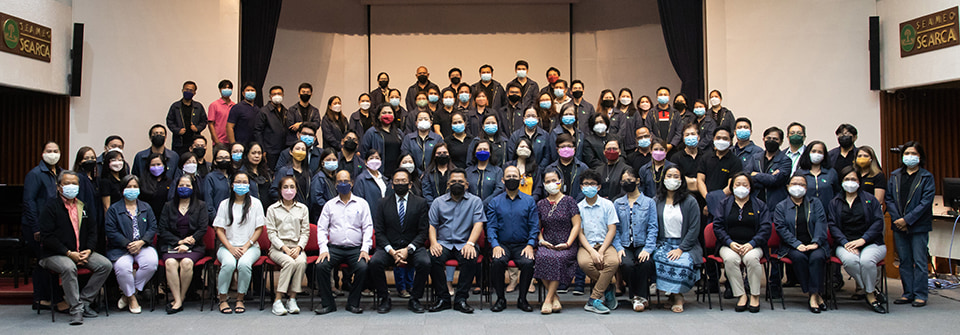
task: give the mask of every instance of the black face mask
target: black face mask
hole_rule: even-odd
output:
[[[612,108],[614,105],[614,100],[603,99],[601,103],[602,107],[607,108]]]
[[[450,160],[450,156],[448,155],[440,155],[435,158],[437,165],[445,165],[449,164]]]
[[[516,103],[520,101],[522,96],[514,94],[510,94],[509,96],[508,94],[508,100],[512,103]]]
[[[300,100],[305,103],[308,103],[312,95],[310,94],[300,94]]]
[[[81,162],[80,167],[82,171],[89,172],[94,172],[94,171],[96,167],[96,161],[97,160],[93,159],[92,160],[88,160]]]
[[[767,152],[773,153],[779,151],[780,145],[780,143],[776,141],[769,140],[764,142],[765,146]]]
[[[677,110],[685,110],[686,108],[686,104],[683,102],[676,102],[675,101],[674,106]]]
[[[393,187],[394,191],[397,196],[402,197],[406,195],[408,193],[409,189],[409,184],[394,184]]]
[[[344,141],[343,147],[348,151],[352,152],[356,150],[358,145],[358,144],[355,140],[351,139]]]
[[[382,90],[383,89],[387,88],[389,81],[379,81],[379,86]]]
[[[198,160],[203,160],[204,157],[206,152],[206,149],[202,147],[200,147],[192,149],[192,151]]]
[[[580,98],[583,96],[583,91],[572,91],[572,94],[573,98],[579,99]]]
[[[154,147],[161,147],[164,145],[165,141],[165,136],[163,135],[154,135],[152,136],[151,137],[151,142]]]
[[[854,140],[853,142],[852,136],[848,136],[844,135],[846,136],[841,136],[838,138],[838,142],[840,146],[846,149],[848,149],[854,145]]]
[[[461,79],[460,77],[454,77],[450,79],[450,80],[453,85],[458,85],[460,83]]]
[[[632,182],[623,182],[622,181],[621,186],[624,192],[628,193],[632,192],[637,189],[638,183],[635,181]]]
[[[418,75],[417,77],[418,83],[423,84],[425,84],[426,83],[428,78],[427,75]]]
[[[451,194],[452,195],[458,197],[462,197],[465,193],[465,187],[463,184],[459,183],[454,183],[448,187]]]
[[[232,166],[232,165],[230,160],[217,160],[215,163],[216,167],[219,169],[225,170],[229,170]]]
[[[505,180],[504,181],[504,185],[508,191],[514,191],[518,189],[520,185],[520,179],[507,179]]]

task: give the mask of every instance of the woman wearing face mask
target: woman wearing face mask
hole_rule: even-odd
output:
[[[746,173],[738,173],[732,179],[731,194],[720,202],[720,210],[712,225],[719,248],[718,254],[723,260],[725,270],[734,296],[739,299],[735,308],[736,312],[748,311],[755,313],[759,312],[759,297],[764,274],[760,260],[764,253],[771,231],[771,217],[766,205],[750,193],[752,182]],[[749,283],[749,296],[745,293],[744,281]],[[746,268],[746,280],[741,274],[741,267]]]
[[[452,117],[452,127],[453,133],[451,136],[444,138],[444,141],[447,145],[452,163],[457,167],[463,169],[467,168],[467,162],[469,157],[468,150],[471,139],[466,133],[466,124],[464,116],[459,112],[455,112]]]
[[[417,131],[405,135],[401,147],[401,155],[410,155],[417,158],[413,160],[416,170],[421,171],[430,163],[430,152],[434,146],[439,143],[443,142],[443,138],[438,134],[432,131],[435,126],[432,120],[432,114],[426,111],[421,111],[416,115]]]
[[[451,136],[452,133],[451,124],[452,113],[456,111],[457,95],[456,91],[448,87],[443,89],[441,93],[442,99],[442,106],[433,114],[434,124],[434,132],[441,135],[444,138]]]
[[[370,99],[372,105],[371,108],[377,109],[384,104],[387,103],[387,99],[389,92],[394,89],[389,87],[390,80],[389,75],[385,72],[380,72],[377,77],[377,81],[378,87],[377,87],[370,91],[369,95]],[[367,129],[363,129],[360,133],[362,133]]]
[[[699,133],[703,135],[698,146],[701,149],[705,149],[712,146],[713,133],[717,127],[716,122],[713,117],[707,115],[707,111],[705,101],[699,99],[694,102],[693,109],[693,113],[695,117],[695,122],[699,127]],[[727,129],[733,129],[732,127]]]
[[[508,166],[515,166],[520,170],[521,180],[519,191],[532,196],[538,201],[545,196],[542,186],[540,173],[541,169],[536,159],[532,159],[532,142],[528,139],[521,139],[513,151],[516,159],[505,163],[504,168]]]
[[[677,165],[666,160],[667,151],[664,142],[658,138],[653,138],[651,146],[651,161],[640,168],[638,181],[640,191],[644,193],[647,197],[655,197],[656,193],[663,181],[667,169]]]
[[[122,200],[122,188],[121,181],[127,175],[123,154],[117,151],[111,151],[104,154],[104,163],[105,169],[102,170],[99,180],[99,186],[101,201],[103,204],[103,214],[107,211],[110,205],[118,201]],[[102,238],[100,241],[104,241]]]
[[[499,167],[504,168],[507,160],[507,140],[503,134],[499,127],[499,118],[491,114],[482,118],[483,125],[482,126],[481,134],[472,140],[467,152],[474,152],[477,145],[481,143],[487,143],[490,148],[490,153],[489,164]]]
[[[208,227],[209,221],[206,204],[198,198],[199,194],[196,190],[196,179],[188,174],[176,179],[176,185],[173,198],[164,206],[158,219],[158,247],[163,254],[162,258],[166,273],[167,284],[173,301],[166,306],[166,312],[171,315],[182,311],[183,301],[189,289],[193,276],[195,263],[204,255],[204,247],[203,240]]]
[[[604,154],[606,144],[611,141],[615,141],[619,142],[619,137],[608,129],[611,122],[609,118],[605,115],[599,113],[592,116],[589,120],[589,126],[591,130],[584,137],[584,141],[582,157],[583,162],[591,168],[596,168],[602,165],[606,160]]]
[[[479,137],[484,134],[483,127],[483,120],[490,116],[494,117],[499,121],[500,116],[498,111],[490,107],[488,98],[484,90],[479,90],[474,98],[474,108],[472,109],[464,115],[467,126],[466,132],[470,138]]]
[[[355,184],[352,191],[356,195],[367,201],[371,211],[378,210],[380,200],[384,197],[389,186],[390,180],[384,174],[379,172],[378,168],[382,165],[382,154],[374,148],[365,153],[367,158],[365,166],[366,168],[355,180]]]
[[[697,173],[700,163],[704,156],[701,155],[701,151],[698,146],[699,144],[699,128],[694,124],[688,124],[681,133],[683,141],[682,149],[672,156],[671,161],[677,165],[681,170],[685,172],[684,176],[686,184],[690,186],[690,191],[694,192],[693,194],[703,206],[702,198],[696,188],[697,182]],[[669,154],[669,143],[666,143],[667,151]]]
[[[129,306],[129,311],[134,314],[138,314],[142,311],[135,294],[142,291],[157,269],[158,259],[157,252],[151,245],[157,233],[158,228],[155,214],[150,205],[143,201],[138,200],[140,193],[140,186],[139,179],[133,175],[128,175],[122,180],[124,200],[112,204],[105,215],[105,228],[107,239],[107,252],[106,257],[113,262],[118,284],[123,295],[119,301],[117,307],[122,310]],[[138,270],[134,271],[134,262],[139,266]]]
[[[192,152],[188,152],[181,155],[178,161],[179,166],[175,172],[172,179],[172,183],[169,188],[166,199],[168,201],[175,197],[177,190],[175,183],[183,176],[187,176],[196,180],[196,187],[195,192],[202,195],[203,193],[199,186],[203,184],[203,177],[200,176],[198,169],[199,164],[196,155]]]
[[[884,243],[884,216],[879,201],[871,194],[862,190],[858,174],[854,166],[848,166],[841,170],[843,191],[830,201],[826,209],[830,233],[836,247],[836,255],[840,260],[844,269],[855,281],[858,288],[862,288],[864,298],[874,311],[882,314],[887,312],[881,300],[882,296],[877,295],[878,263],[884,259],[887,249]]]
[[[560,112],[556,109],[558,108],[554,106],[555,102],[552,98],[552,93],[544,93],[539,96],[538,101],[538,105],[536,106],[537,115],[540,121],[542,129],[552,129],[554,120]],[[529,107],[534,109],[534,106]],[[525,119],[526,121],[526,114]]]
[[[623,171],[632,169],[625,161],[622,156],[619,141],[613,140],[606,143],[604,150],[604,163],[595,169],[601,174],[601,187],[599,192],[600,196],[609,199],[615,199],[620,196],[623,192],[620,187],[621,183],[621,177]]]
[[[887,180],[879,164],[879,161],[872,147],[868,146],[861,146],[857,152],[854,164],[857,168],[861,184],[860,186],[863,191],[872,194],[878,199],[886,212],[886,206]]]
[[[581,127],[581,131],[584,133],[588,133],[592,131],[589,126],[589,120],[593,115],[600,114],[605,115],[609,118],[613,116],[618,110],[617,106],[621,104],[611,89],[605,89],[600,94],[599,100],[597,105],[598,107],[595,114],[583,116],[578,123]]]
[[[310,222],[316,222],[325,203],[331,199],[337,197],[335,172],[340,169],[336,152],[330,148],[325,148],[319,157],[322,159],[321,168],[311,179],[310,198],[309,196]]]
[[[619,92],[619,97],[613,115],[609,116],[610,121],[609,130],[621,138],[632,138],[633,133],[640,123],[637,109],[634,102],[632,91],[628,88],[622,88]],[[625,150],[629,151],[636,148],[636,143],[624,143]]]
[[[386,103],[380,106],[390,106],[393,108],[394,116],[394,123],[396,127],[400,132],[404,132],[407,125],[406,120],[413,115],[408,115],[409,113],[413,113],[413,111],[409,111],[404,108],[404,104],[401,98],[400,90],[396,89],[391,89]]]
[[[244,155],[245,159],[241,167],[240,171],[246,172],[250,179],[251,189],[251,195],[265,201],[276,198],[271,195],[271,186],[274,175],[262,150],[262,146],[256,142],[250,142]],[[303,162],[304,169],[310,170],[304,161]],[[290,165],[292,158],[284,165]]]
[[[622,247],[619,253],[621,259],[620,266],[621,273],[629,289],[632,305],[634,311],[641,312],[649,306],[649,284],[651,276],[656,273],[654,264],[650,256],[655,251],[658,232],[658,227],[656,219],[656,204],[654,200],[644,195],[639,189],[639,180],[635,172],[628,169],[621,172],[620,185],[625,195],[615,200],[614,204],[620,221],[617,227],[617,236],[613,243],[619,243]]]
[[[249,178],[245,172],[239,172],[233,176],[232,187],[229,198],[219,203],[213,223],[220,246],[217,252],[217,258],[221,264],[217,280],[217,287],[219,302],[219,311],[225,314],[245,312],[244,297],[250,286],[253,264],[261,255],[258,240],[264,229],[265,222],[264,211],[259,200],[249,195],[250,189]],[[228,294],[235,271],[237,275],[237,291],[235,308],[231,308],[228,299]]]
[[[101,222],[100,218],[103,212],[102,209],[101,198],[99,195],[99,183],[98,166],[96,161],[97,157],[94,150],[90,147],[85,146],[80,148],[77,152],[76,159],[73,166],[73,171],[78,173],[81,177],[79,179],[80,190],[77,199],[86,204],[90,204],[91,211],[87,214],[94,218],[93,222]]]
[[[308,219],[308,209],[305,204],[294,200],[298,193],[298,183],[294,177],[286,176],[279,183],[280,187],[281,199],[267,209],[265,220],[266,231],[271,246],[268,252],[269,259],[281,267],[276,290],[272,313],[279,316],[287,314],[299,314],[300,309],[296,301],[296,295],[302,291],[301,286],[306,268],[306,261],[307,255],[303,252],[308,242],[310,234],[310,223]],[[283,295],[288,295],[288,301],[285,306],[282,301]]]
[[[680,147],[680,145],[683,140],[682,134],[686,125],[690,123],[696,123],[696,118],[692,111],[690,111],[690,106],[687,105],[687,97],[682,93],[675,95],[673,108],[674,107],[677,111],[670,114],[670,136],[668,136],[668,143],[673,147]],[[698,123],[698,132],[700,132],[699,127]],[[706,136],[700,136],[701,139]]]
[[[310,172],[306,167],[305,158],[307,154],[307,148],[305,143],[301,141],[297,141],[290,149],[291,161],[285,166],[279,169],[273,179],[270,189],[270,197],[265,199],[281,199],[281,189],[280,180],[286,177],[292,177],[297,184],[295,188],[296,192],[294,200],[304,204],[308,203],[310,186],[312,176]]]
[[[677,314],[683,312],[684,299],[682,294],[690,290],[700,277],[700,273],[696,268],[702,261],[702,251],[698,238],[700,234],[700,208],[695,199],[690,194],[680,169],[676,167],[671,167],[666,170],[663,184],[658,190],[656,199],[658,218],[658,229],[657,248],[652,256],[657,268],[657,288],[669,295],[670,310]]]
[[[172,183],[171,179],[167,177],[166,168],[165,155],[153,153],[148,158],[149,169],[150,175],[140,180],[140,190],[139,199],[149,204],[154,210],[154,217],[159,217],[164,204],[167,202],[167,196]]]
[[[557,292],[560,283],[569,283],[573,278],[577,268],[577,254],[579,249],[578,238],[580,231],[581,220],[577,203],[575,199],[560,192],[562,183],[561,174],[558,170],[548,170],[544,175],[543,187],[549,195],[537,202],[540,224],[538,249],[536,253],[536,260],[540,265],[535,267],[534,277],[543,282],[547,291],[541,310],[542,315],[561,311],[562,307]]]
[[[736,118],[732,112],[724,106],[721,105],[722,100],[722,96],[721,92],[717,90],[712,90],[709,95],[710,115],[715,121],[717,127],[726,127],[729,129],[735,129]]]
[[[924,168],[926,161],[925,151],[919,142],[910,141],[901,146],[902,158],[902,166],[891,173],[887,188],[886,198],[887,210],[891,217],[891,227],[894,233],[894,239],[900,260],[900,276],[904,291],[903,295],[894,301],[895,304],[911,303],[913,307],[925,307],[928,298],[927,271],[929,233],[932,229],[932,205],[935,193],[934,176]]]
[[[560,122],[549,134],[551,139],[549,141],[551,153],[556,151],[555,139],[562,134],[566,133],[573,137],[576,143],[576,150],[578,154],[582,153],[584,133],[580,129],[580,125],[575,107],[567,104],[561,113]],[[589,119],[583,118],[584,126],[589,123]]]
[[[243,159],[246,148],[243,144],[239,143],[234,143],[230,145],[230,157],[232,165],[231,164],[232,171],[240,171],[243,164]]]
[[[342,114],[342,102],[339,96],[331,96],[328,100],[327,106],[325,114],[320,123],[323,139],[323,148],[333,148],[336,150],[340,150],[340,141],[348,128],[348,122],[347,117]]]
[[[419,91],[416,95],[415,99],[416,109],[410,111],[411,114],[405,118],[405,121],[401,128],[405,134],[417,133],[419,129],[419,115],[422,113],[433,114],[433,112],[429,110],[430,103],[428,99],[428,93],[425,91]]]
[[[362,134],[373,125],[373,113],[370,112],[374,107],[371,96],[366,93],[361,93],[358,99],[358,110],[350,116],[348,128],[358,134]]]
[[[489,144],[481,142],[474,149],[470,164],[466,171],[466,175],[468,183],[467,191],[481,198],[486,206],[488,200],[499,194],[504,192],[504,185],[501,180],[503,176],[503,170],[499,167],[490,164],[489,160],[491,155]]]
[[[221,143],[213,147],[212,155],[214,160],[213,169],[203,180],[203,201],[207,206],[209,215],[208,219],[211,223],[215,218],[219,204],[230,196],[232,187],[230,179],[232,175],[232,166],[230,148],[226,145]]]
[[[638,115],[634,125],[633,124],[633,129],[637,129],[641,127],[647,127],[655,137],[663,139],[664,138],[660,133],[657,113],[651,113],[653,104],[651,98],[646,95],[642,95],[637,101],[636,106],[638,110]]]
[[[552,155],[549,151],[551,138],[547,131],[540,127],[540,122],[542,118],[534,108],[528,108],[524,113],[524,122],[525,128],[517,130],[511,135],[507,145],[508,148],[516,148],[521,139],[528,139],[533,146],[530,148],[532,151],[530,158],[537,160],[537,164],[541,166],[549,165],[553,160]],[[511,151],[509,157],[510,160],[516,160],[516,151]]]
[[[420,174],[415,165],[415,161],[414,157],[410,154],[405,154],[400,157],[401,162],[399,168],[407,171],[408,175],[409,183],[408,190],[411,194],[422,197],[422,188]]]
[[[812,313],[819,313],[827,308],[822,298],[824,273],[824,263],[828,257],[827,234],[827,222],[824,209],[818,198],[812,197],[806,197],[806,180],[803,176],[795,175],[790,178],[788,185],[789,198],[782,201],[776,207],[773,220],[776,229],[781,241],[778,256],[789,258],[792,262],[794,271],[802,291],[809,295],[809,308]]]
[[[428,102],[426,107],[426,111],[430,112],[432,116],[432,114],[436,112],[439,108],[440,104],[440,92],[438,87],[430,86],[427,91],[427,98]]]
[[[430,203],[436,198],[446,193],[448,173],[455,167],[451,160],[448,148],[446,143],[442,142],[435,146],[431,155],[433,158],[428,165],[421,177],[423,197]]]
[[[840,182],[836,171],[830,166],[830,162],[827,158],[826,144],[821,141],[813,141],[807,145],[805,151],[798,164],[798,169],[795,174],[804,176],[807,183],[807,194],[818,198],[823,205],[827,206],[834,197],[834,195],[840,193]]]
[[[396,108],[386,104],[386,106],[381,107],[377,120],[375,120],[375,126],[368,129],[364,135],[359,148],[361,154],[368,152],[372,149],[381,154],[382,165],[378,167],[378,171],[391,176],[399,164],[399,158],[403,134],[399,127],[398,120],[395,120]]]

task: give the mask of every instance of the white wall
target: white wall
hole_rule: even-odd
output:
[[[51,43],[51,62],[47,62],[5,52],[0,52],[0,82],[3,85],[56,94],[69,94],[69,86],[67,78],[71,64],[70,51],[72,46],[73,36],[72,0],[0,0],[0,12],[42,25],[51,28],[52,32]]]
[[[885,90],[889,90],[940,83],[960,79],[960,66],[957,66],[960,58],[960,46],[955,46],[902,58],[900,57],[899,30],[900,23],[957,6],[959,1],[953,0],[877,0],[877,12],[880,17],[881,35],[881,87]]]
[[[126,142],[124,152],[129,162],[136,152],[149,147],[148,130],[152,124],[164,124],[169,105],[181,97],[181,84],[189,79],[199,84],[195,99],[206,107],[220,95],[216,84],[222,79],[231,79],[237,86],[239,51],[239,0],[196,1],[188,0],[155,1],[143,0],[119,1],[97,0],[74,0],[73,21],[85,23],[82,89],[81,97],[71,99],[71,152],[84,145],[92,146],[100,154],[105,137],[112,134],[121,135]]]
[[[807,125],[807,140],[821,139],[831,147],[838,146],[834,132],[840,123],[853,123],[859,130],[858,145],[871,145],[880,152],[879,94],[869,90],[868,17],[876,14],[876,0],[841,0],[774,1],[756,0],[706,0],[706,28],[707,90],[718,89],[724,94],[723,104],[731,108],[737,117],[746,116],[754,122],[754,142],[760,141],[762,130],[774,124],[784,129],[793,120]]]

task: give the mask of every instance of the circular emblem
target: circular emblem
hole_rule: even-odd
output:
[[[900,39],[901,49],[906,52],[911,51],[914,47],[916,39],[916,31],[914,27],[910,24],[906,24],[901,30],[900,35]]]
[[[4,39],[6,46],[12,49],[17,47],[19,43],[19,28],[17,22],[12,19],[6,19],[3,24],[3,33]]]

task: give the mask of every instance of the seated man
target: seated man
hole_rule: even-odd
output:
[[[472,313],[473,309],[466,301],[469,295],[469,290],[479,266],[477,259],[479,249],[476,244],[483,230],[483,225],[486,221],[482,200],[478,197],[466,192],[467,181],[465,170],[458,168],[449,171],[447,185],[448,193],[436,198],[431,205],[429,212],[429,234],[431,261],[431,276],[438,299],[436,304],[429,309],[431,313],[453,308],[464,313]],[[445,262],[454,257],[459,262],[460,272],[455,298],[455,303],[451,304],[451,297],[445,286],[446,281]]]
[[[580,184],[584,199],[579,202],[578,206],[582,220],[582,229],[579,235],[580,248],[577,257],[579,266],[592,281],[593,287],[590,298],[585,306],[585,310],[596,313],[605,314],[619,306],[615,296],[614,287],[610,285],[613,277],[617,272],[620,262],[618,251],[622,246],[618,243],[614,243],[619,222],[619,218],[612,202],[598,195],[602,178],[595,170],[589,170],[583,173]]]
[[[491,269],[493,285],[498,298],[491,308],[492,312],[500,312],[506,308],[505,291],[505,283],[503,275],[509,261],[513,260],[520,271],[519,282],[519,296],[517,304],[518,309],[528,312],[533,310],[526,297],[533,275],[534,265],[534,245],[538,242],[539,226],[539,216],[534,198],[519,191],[520,175],[519,169],[515,166],[508,166],[504,172],[503,182],[507,191],[492,198],[485,209],[488,222],[486,231],[488,240],[493,248]]]
[[[75,172],[67,170],[61,172],[58,178],[58,187],[59,197],[47,202],[39,217],[39,230],[43,253],[39,262],[40,266],[47,270],[59,274],[66,301],[70,306],[71,325],[82,325],[84,317],[91,318],[99,315],[89,306],[112,270],[111,262],[105,257],[91,250],[96,246],[97,236],[97,225],[86,212],[86,206],[91,206],[76,199],[79,189],[79,176]],[[78,266],[91,270],[92,274],[86,285],[80,291],[77,275]]]
[[[412,267],[415,271],[413,287],[407,308],[416,313],[423,313],[425,310],[419,300],[423,296],[424,288],[430,272],[430,258],[428,249],[424,247],[428,232],[430,206],[425,199],[410,192],[410,173],[404,169],[398,169],[394,174],[392,181],[393,192],[381,200],[381,208],[373,217],[374,229],[379,250],[375,252],[368,265],[369,277],[381,300],[377,313],[388,313],[392,307],[387,288],[387,283],[384,268],[389,265],[396,267]]]
[[[344,276],[355,278],[348,297],[347,311],[357,314],[363,313],[359,305],[367,271],[368,253],[372,245],[372,219],[369,207],[365,200],[351,193],[353,183],[350,172],[341,169],[336,175],[337,191],[339,195],[336,201],[328,201],[323,207],[317,225],[317,237],[319,248],[319,256],[316,276],[321,296],[321,306],[314,310],[316,314],[326,314],[337,310],[331,286],[331,272],[342,264],[349,265],[349,273]]]

